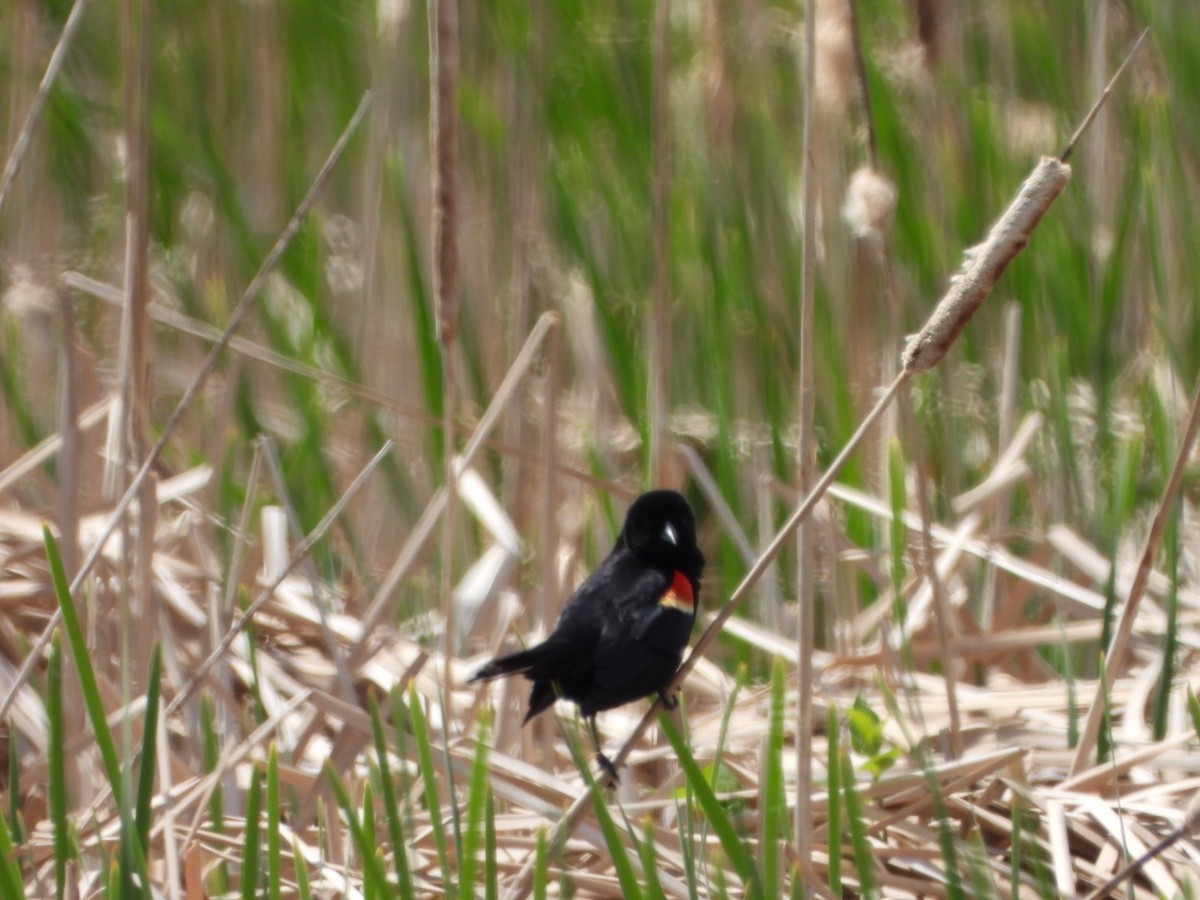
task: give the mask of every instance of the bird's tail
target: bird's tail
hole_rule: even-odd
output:
[[[520,651],[493,659],[479,670],[470,678],[469,682],[487,681],[518,674],[526,673],[539,661],[540,655],[537,648]]]

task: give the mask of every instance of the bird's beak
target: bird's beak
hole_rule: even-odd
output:
[[[674,528],[670,523],[666,523],[662,533],[662,537],[673,545],[678,545],[678,537]]]

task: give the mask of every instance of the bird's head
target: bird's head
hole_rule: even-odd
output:
[[[640,495],[629,508],[618,544],[626,547],[645,561],[659,568],[679,570],[695,582],[699,581],[704,559],[696,543],[695,517],[689,504],[681,494],[670,490],[655,490]]]

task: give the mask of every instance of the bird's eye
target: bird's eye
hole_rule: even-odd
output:
[[[662,533],[662,538],[674,545],[678,545],[678,536],[672,524],[668,522],[664,526]]]

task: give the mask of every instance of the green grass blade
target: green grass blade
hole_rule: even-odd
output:
[[[656,849],[655,834],[652,819],[646,818],[644,822],[642,841],[640,843],[640,853],[645,881],[645,896],[650,900],[667,900],[658,876],[658,863]]]
[[[126,900],[126,895],[123,890],[121,870],[118,861],[114,858],[110,863],[106,888],[108,900]]]
[[[16,859],[13,838],[6,817],[0,815],[0,896],[6,898],[11,897],[15,900],[24,900],[25,894],[19,864]]]
[[[1199,738],[1200,736],[1200,700],[1189,685],[1187,689],[1187,706],[1194,730]]]
[[[47,526],[43,525],[43,538],[57,600],[62,613],[64,627],[74,666],[80,681],[85,704],[105,770],[114,796],[123,797],[121,766],[115,743],[107,722],[96,676],[91,664],[83,629],[77,614],[56,542]]]
[[[425,801],[430,817],[437,855],[442,872],[448,875],[452,870],[449,863],[445,825],[437,790],[436,775],[433,760],[433,750],[430,740],[426,720],[420,699],[413,687],[410,692],[409,712],[418,752],[418,758],[423,784]]]
[[[134,871],[140,873],[143,885],[150,885],[144,849],[136,828],[120,760],[112,733],[107,722],[96,676],[91,663],[82,626],[77,614],[56,542],[47,525],[43,525],[43,539],[52,579],[75,669],[80,682],[85,706],[113,795],[118,800],[121,823],[118,875],[123,897],[141,896],[133,880]]]
[[[577,762],[591,792],[593,810],[609,851],[610,856],[623,896],[632,900],[643,896],[637,874],[626,845],[625,836],[612,817],[601,791],[585,761],[577,753]]]
[[[1014,793],[1011,809],[1011,841],[1009,874],[1010,884],[1010,900],[1020,900],[1020,879],[1022,862],[1023,818],[1022,808],[1023,804],[1022,799]]]
[[[254,900],[258,895],[258,878],[260,859],[261,829],[260,825],[261,815],[261,775],[256,765],[252,771],[246,806],[245,829],[242,846],[241,900]]]
[[[861,803],[856,786],[854,772],[848,751],[843,747],[839,763],[842,779],[842,790],[856,870],[859,880],[859,895],[868,898],[878,896],[872,856],[862,815]]]
[[[161,706],[161,687],[162,665],[161,646],[156,643],[153,648],[148,671],[148,683],[146,707],[136,803],[136,825],[142,848],[149,848],[154,778],[157,759],[157,729]]]
[[[210,774],[216,770],[220,757],[220,742],[215,721],[215,714],[210,693],[203,692],[200,697],[200,714],[202,749],[202,759],[204,771]],[[218,782],[214,787],[208,805],[210,826],[215,833],[220,835],[225,833],[223,788]],[[226,861],[222,860],[213,867],[209,876],[209,886],[213,894],[222,895],[229,893],[230,887],[229,871]]]
[[[389,896],[389,890],[383,865],[375,853],[374,834],[368,835],[355,811],[350,795],[346,790],[332,764],[327,761],[325,769],[326,775],[351,830],[351,835],[363,864],[364,887],[375,892],[381,892],[378,896]],[[366,787],[364,809],[371,801],[369,782]]]
[[[302,854],[299,844],[293,838],[293,854],[295,861],[295,872],[297,884],[297,891],[299,900],[312,900],[312,893],[308,875],[307,863]]]
[[[1163,643],[1161,669],[1155,694],[1152,715],[1154,740],[1161,741],[1166,737],[1169,705],[1173,685],[1178,647],[1178,617],[1179,561],[1179,518],[1180,506],[1177,500],[1173,505],[1163,543],[1167,553],[1167,575],[1170,581],[1165,603],[1167,622]]]
[[[388,759],[388,750],[381,713],[375,694],[370,693],[368,703],[371,718],[375,752],[380,777],[379,781],[386,813],[389,837],[393,851],[393,861],[398,881],[399,897],[403,900],[415,900],[415,891],[408,862],[406,844],[403,834],[402,814],[398,802]]]
[[[764,896],[768,898],[779,897],[781,869],[780,847],[787,834],[787,792],[783,769],[783,756],[786,686],[786,678],[783,659],[776,656],[772,670],[771,703],[768,726],[768,736],[761,795],[764,806],[761,812],[762,817],[761,876]]]
[[[488,737],[490,729],[490,712],[485,709],[480,718],[467,800],[468,804],[466,830],[463,840],[463,856],[460,862],[459,892],[461,900],[468,900],[475,895],[477,856],[482,837],[484,814],[487,796],[488,770]]]
[[[498,850],[495,823],[495,816],[494,799],[489,785],[486,796],[485,843],[485,900],[499,900],[499,879],[497,857]]]
[[[547,897],[549,858],[546,830],[542,828],[537,832],[532,884],[532,895],[535,900],[546,900]]]
[[[670,717],[666,715],[660,715],[659,722],[674,750],[691,788],[731,863],[744,884],[747,897],[761,897],[762,890],[753,858],[748,848],[742,841],[737,829],[711,787]]]
[[[369,780],[363,784],[363,796],[361,806],[362,847],[366,854],[363,860],[363,877],[364,897],[368,900],[386,897],[390,894],[386,880],[386,871],[383,858],[379,852],[374,800],[374,793]],[[368,857],[373,857],[377,863],[373,866],[368,865]]]
[[[52,638],[47,677],[47,712],[49,736],[48,749],[49,806],[54,835],[54,847],[56,899],[61,900],[65,892],[67,861],[75,856],[72,846],[67,817],[68,803],[68,786],[65,757],[65,727],[63,718],[61,665],[62,659],[61,632],[56,630]],[[14,789],[13,794],[19,793]]]
[[[280,831],[281,813],[280,805],[281,801],[278,765],[278,753],[276,744],[272,742],[269,749],[267,767],[266,807],[267,815],[267,830],[268,896],[269,900],[281,900],[282,864]]]

